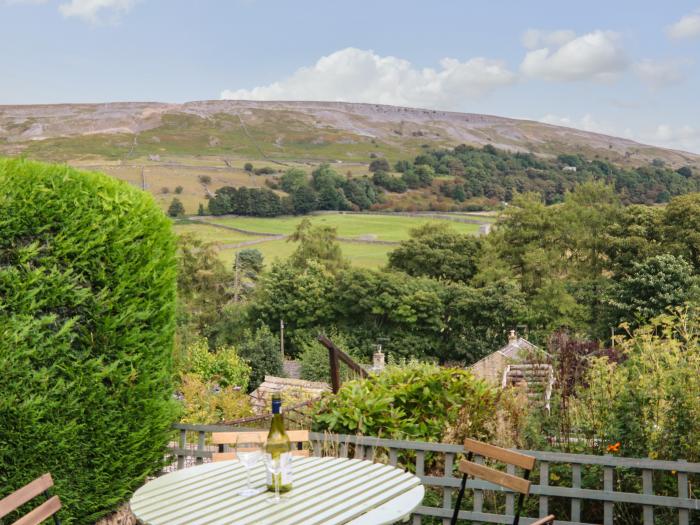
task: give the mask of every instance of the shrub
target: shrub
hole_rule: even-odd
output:
[[[700,322],[696,313],[679,310],[673,315],[665,315],[656,319],[654,323],[637,329],[627,339],[618,341],[627,359],[617,364],[606,357],[595,358],[585,378],[585,386],[580,386],[570,408],[573,426],[589,440],[590,445],[597,453],[605,453],[608,445],[620,442],[619,453],[624,456],[671,460],[684,459],[693,462],[700,461]]]
[[[180,396],[183,406],[182,423],[193,424],[214,424],[237,419],[252,415],[249,398],[244,389],[232,386],[222,387],[215,382],[203,380],[198,374],[184,374],[181,379]]]
[[[258,385],[263,382],[265,375],[283,376],[283,363],[279,340],[270,330],[267,326],[262,325],[253,332],[249,330],[245,330],[240,347],[241,356],[249,363],[251,368],[250,381],[250,390],[256,389]]]
[[[168,211],[168,215],[171,217],[180,217],[185,214],[185,210],[184,206],[181,201],[177,198],[173,198],[169,206]]]
[[[314,420],[314,427],[318,430],[326,430],[336,433],[359,434],[397,439],[441,441],[446,437],[448,429],[459,421],[460,411],[469,415],[468,428],[459,433],[461,438],[468,436],[482,439],[490,437],[489,424],[496,417],[495,408],[498,402],[499,390],[476,378],[469,372],[462,369],[443,368],[435,365],[413,362],[402,367],[389,365],[382,374],[371,376],[367,379],[350,381],[344,384],[336,396],[325,396],[319,403]]]
[[[224,346],[210,353],[206,339],[201,338],[190,344],[186,350],[180,372],[184,374],[195,374],[205,381],[216,383],[223,387],[238,387],[244,391],[247,389],[251,371],[250,367],[238,354],[234,346]]]
[[[64,505],[61,515],[65,524],[89,524],[113,510],[161,466],[177,409],[172,399],[172,360],[175,306],[175,242],[168,221],[149,195],[100,173],[81,172],[64,165],[50,165],[20,160],[0,160],[0,422],[0,498],[50,470]]]
[[[177,185],[174,191],[176,194],[180,194],[182,193],[184,188],[180,185]]]

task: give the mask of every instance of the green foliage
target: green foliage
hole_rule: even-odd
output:
[[[336,229],[332,227],[323,225],[314,226],[309,219],[305,218],[299,224],[293,234],[289,236],[288,241],[300,243],[289,259],[290,264],[298,268],[304,268],[310,260],[318,261],[331,271],[348,267],[349,263],[342,255],[341,247],[336,240],[337,236]]]
[[[194,374],[200,377],[203,381],[215,383],[223,387],[238,387],[244,391],[247,389],[251,375],[251,368],[239,354],[233,346],[223,346],[213,351],[209,351],[209,345],[206,339],[201,338],[191,343],[186,349],[182,363],[178,363],[179,374]]]
[[[408,187],[415,188],[427,185],[430,177],[424,172],[422,180],[417,168],[424,167],[430,168],[436,174],[454,176],[459,181],[466,199],[481,198],[510,201],[516,193],[535,192],[549,205],[562,201],[567,193],[586,181],[601,181],[611,185],[625,204],[634,203],[652,204],[666,202],[672,197],[700,190],[700,180],[689,168],[676,171],[657,162],[651,165],[634,168],[621,167],[600,159],[588,160],[579,155],[560,155],[555,161],[525,153],[512,153],[487,145],[482,148],[460,145],[453,149],[432,149],[416,157],[412,164],[397,166],[397,170],[403,173]],[[562,170],[566,166],[577,167],[575,172]]]
[[[321,330],[311,329],[304,331],[298,331],[295,335],[295,347],[300,350],[301,374],[301,379],[312,381],[321,381],[331,384],[329,354],[328,349],[318,342],[317,337]],[[335,345],[360,364],[363,360],[363,352],[353,346],[349,338],[343,333],[334,328],[329,331],[327,335]],[[341,363],[340,371],[342,382],[354,378],[354,373]]]
[[[173,198],[167,212],[170,217],[180,217],[184,216],[185,212],[185,208],[181,201],[177,198]]]
[[[249,162],[246,162],[244,165],[244,170],[247,172],[253,172],[254,168],[253,164]]]
[[[217,382],[204,380],[199,374],[184,374],[180,380],[180,393],[179,398],[182,404],[182,413],[180,422],[190,424],[218,424],[231,421],[252,415],[252,409],[250,405],[249,397],[244,389],[231,386],[221,387]]]
[[[0,160],[0,422],[0,498],[50,470],[64,506],[61,515],[64,523],[91,524],[123,502],[162,465],[177,407],[172,400],[172,357],[175,322],[175,244],[169,222],[148,194],[99,173],[81,172],[64,165],[49,165],[20,160]]]
[[[388,161],[384,158],[379,158],[372,161],[369,166],[369,171],[374,173],[380,171],[387,172],[391,170],[391,167]]]
[[[199,216],[203,216],[206,214],[205,211],[204,205],[201,203],[199,203],[197,214]]]
[[[178,325],[182,327],[188,326],[197,333],[207,336],[209,328],[215,324],[219,317],[222,310],[233,298],[233,289],[234,278],[220,259],[216,247],[211,243],[204,242],[189,233],[178,238],[178,297],[181,315],[178,320]]]
[[[407,241],[403,241],[400,246],[390,253],[388,267],[403,271],[413,276],[421,275],[454,281],[469,282],[477,270],[477,260],[480,254],[481,240],[475,236],[460,234],[450,229],[447,224],[433,223],[411,230],[411,238]]]
[[[617,364],[601,357],[595,360],[585,379],[585,386],[579,389],[571,407],[572,418],[576,427],[600,453],[605,453],[607,445],[621,442],[619,453],[623,456],[673,460],[682,459],[693,462],[700,461],[700,357],[699,321],[696,312],[679,310],[672,315],[661,316],[654,323],[639,328],[627,338],[618,341],[627,359]]]
[[[693,274],[693,268],[682,258],[667,253],[649,258],[639,263],[633,263],[630,272],[622,277],[608,292],[608,303],[612,306],[614,326],[626,320],[631,325],[645,324],[659,315],[666,313],[670,309],[698,299],[698,279]]]
[[[225,186],[216,190],[215,195],[209,201],[209,206],[210,212],[214,215],[233,214],[247,216],[272,217],[282,215],[284,211],[280,197],[274,192],[267,188],[251,188],[243,187],[237,188],[229,186]]]
[[[489,437],[489,422],[494,418],[498,397],[498,390],[475,378],[467,370],[444,368],[432,365],[413,362],[403,366],[390,366],[382,373],[363,380],[350,381],[344,384],[336,396],[325,396],[320,402],[314,415],[313,425],[316,430],[338,433],[358,434],[397,439],[442,441],[459,419],[460,411],[465,407],[470,415],[468,436],[478,438]]]
[[[261,325],[254,331],[246,330],[243,335],[239,344],[240,351],[240,355],[247,361],[251,368],[249,391],[251,391],[258,387],[264,380],[265,375],[283,376],[283,363],[280,345],[279,338],[273,334],[267,326]]]

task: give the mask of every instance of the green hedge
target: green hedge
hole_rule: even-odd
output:
[[[174,238],[168,221],[149,195],[99,173],[80,172],[71,167],[0,158],[0,498],[43,473],[51,471],[64,506],[63,523],[89,524],[125,501],[162,462],[171,424],[176,417],[172,394],[172,353],[174,330],[176,266]]]

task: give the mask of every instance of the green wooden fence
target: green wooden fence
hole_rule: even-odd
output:
[[[615,525],[615,505],[640,513],[638,521],[644,525],[655,525],[655,512],[668,516],[670,509],[674,516],[673,523],[692,525],[700,522],[700,500],[694,497],[690,487],[700,485],[700,463],[589,455],[541,451],[521,451],[537,458],[539,479],[531,488],[531,499],[536,497],[538,516],[520,519],[523,525],[550,513],[550,498],[567,501],[567,516],[556,521],[556,525],[595,525],[582,520],[584,505],[602,505],[602,525]],[[455,465],[463,449],[460,445],[311,432],[310,439],[314,455],[332,455],[380,461],[410,469],[420,478],[425,487],[442,494],[442,506],[420,506],[413,516],[413,525],[420,525],[424,516],[438,517],[447,525],[453,511],[453,504],[461,479],[455,475]],[[515,498],[513,494],[497,486],[478,480],[468,480],[467,487],[473,490],[472,509],[460,511],[460,518],[475,523],[511,523]],[[189,464],[210,461],[213,448],[206,443],[211,432],[245,430],[238,427],[215,425],[195,425],[175,424],[174,428],[179,432],[179,440],[171,446],[174,458],[173,468],[183,468]],[[623,474],[628,481],[634,474],[640,477],[641,493],[616,490],[617,482]],[[502,514],[486,510],[485,492],[501,494],[504,504]],[[654,476],[672,476],[676,481],[673,495],[669,494],[667,488],[661,494],[654,488]],[[584,472],[600,474],[600,488],[583,487],[582,476]],[[570,472],[570,484],[561,485],[562,479],[555,479],[553,470],[562,465]],[[477,456],[474,460],[482,463],[484,459]],[[508,472],[515,473],[514,467],[510,466]]]

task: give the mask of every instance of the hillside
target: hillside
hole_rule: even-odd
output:
[[[660,159],[670,166],[700,166],[700,155],[649,146],[624,139],[536,122],[492,116],[377,105],[325,102],[259,102],[222,100],[174,104],[139,102],[130,103],[0,106],[0,154],[21,154],[47,160],[134,160],[152,155],[217,157],[221,159],[267,159],[284,163],[289,161],[365,163],[372,152],[393,161],[415,156],[425,144],[435,147],[462,144],[481,146],[488,144],[511,151],[530,152],[545,156],[572,153],[634,166],[648,164],[654,159]]]

